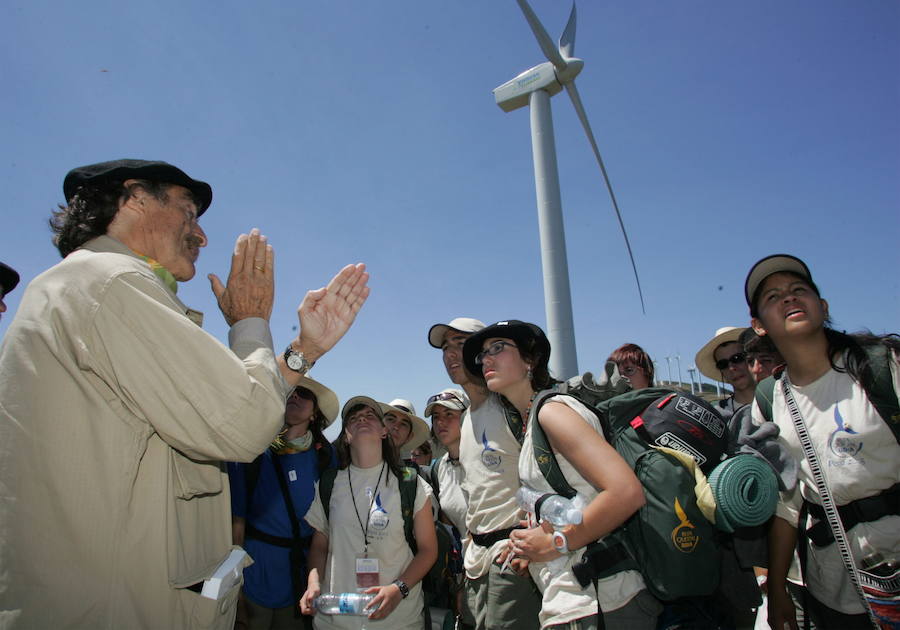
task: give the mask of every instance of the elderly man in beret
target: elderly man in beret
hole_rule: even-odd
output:
[[[204,584],[231,553],[230,501],[223,461],[250,461],[265,449],[282,425],[286,396],[315,362],[344,335],[368,295],[364,265],[347,265],[326,287],[307,293],[299,308],[300,332],[283,353],[274,351],[268,323],[273,301],[273,249],[256,229],[237,239],[227,284],[210,275],[211,286],[228,325],[230,350],[200,328],[201,314],[186,307],[176,296],[177,285],[194,277],[196,258],[208,239],[197,221],[212,203],[211,186],[162,161],[120,160],[73,169],[63,181],[67,203],[51,219],[55,243],[65,259],[30,282],[0,350],[0,624],[3,628],[231,628],[241,583],[224,586],[214,598],[202,595]]]

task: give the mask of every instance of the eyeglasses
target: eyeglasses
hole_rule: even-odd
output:
[[[514,348],[518,347],[514,344],[503,340],[499,340],[494,342],[487,348],[480,352],[475,357],[475,361],[476,365],[482,365],[485,356],[495,356],[502,352],[504,348],[508,346]]]
[[[455,394],[451,392],[441,392],[443,393],[436,394],[428,398],[426,403],[426,407],[436,402],[441,401],[455,400],[461,404],[465,405],[461,399]]]
[[[738,352],[730,357],[721,359],[716,361],[715,365],[718,370],[723,371],[731,364],[737,365],[738,364],[745,363],[747,359],[745,352]]]

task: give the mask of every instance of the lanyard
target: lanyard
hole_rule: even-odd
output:
[[[363,525],[362,520],[359,514],[355,499],[355,494],[352,486],[351,467],[347,467],[348,477],[348,483],[350,487],[351,497],[360,527],[364,535],[364,553],[368,553],[368,529],[372,507],[376,499],[379,485],[387,463],[383,462],[382,468],[377,479],[375,488],[372,494],[367,512],[367,516],[365,526]]]

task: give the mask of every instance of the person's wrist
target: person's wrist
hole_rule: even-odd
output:
[[[318,359],[326,353],[315,344],[305,339],[298,337],[290,343],[295,352],[302,353],[306,359],[310,361],[311,365],[314,365]]]

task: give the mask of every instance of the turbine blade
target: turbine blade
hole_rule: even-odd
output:
[[[574,57],[575,38],[576,30],[576,8],[573,0],[572,8],[570,14],[569,19],[562,35],[559,41],[559,51],[564,58],[570,58]]]
[[[574,81],[564,84],[584,129],[600,168],[622,231],[631,262],[640,298],[643,313],[646,314],[644,299],[631,246],[617,202],[606,169],[595,140]]]
[[[517,1],[529,24],[543,52],[549,61],[555,66],[558,71],[562,71],[566,68],[567,64],[553,43],[551,39],[526,0],[517,0]]]

